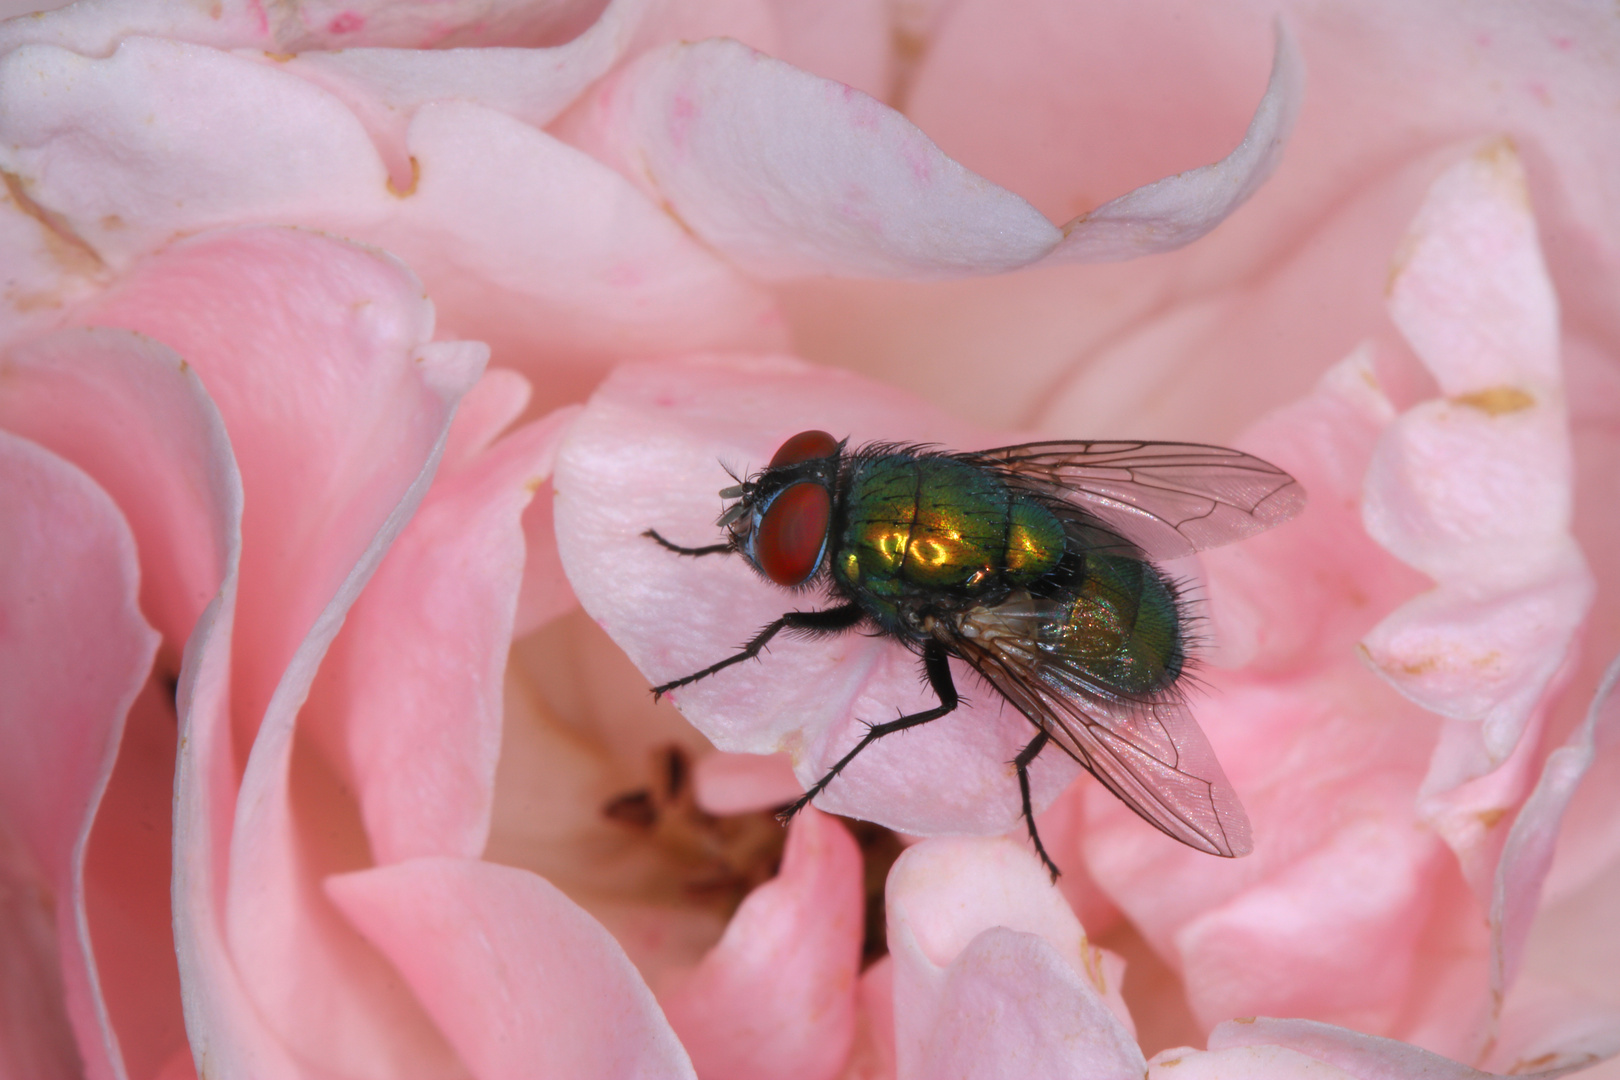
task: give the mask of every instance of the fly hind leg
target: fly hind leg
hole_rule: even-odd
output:
[[[766,626],[736,654],[689,675],[652,688],[655,699],[674,689],[706,678],[732,665],[757,657],[773,637],[784,629],[810,635],[832,634],[853,628],[865,617],[856,604],[845,604],[837,607],[816,611],[787,613]]]
[[[1014,760],[1021,795],[1022,815],[1026,823],[1028,833],[1036,852],[1055,884],[1060,876],[1059,870],[1045,849],[1039,836],[1033,815],[1028,767],[1039,755],[1050,740],[1050,736],[1043,729],[1023,749]]]
[[[887,735],[939,719],[957,708],[960,700],[949,668],[948,655],[940,644],[930,641],[923,649],[923,668],[928,681],[941,703],[933,708],[904,716],[882,724],[868,725],[868,730],[861,740],[797,800],[777,816],[785,822],[811,802],[857,755],[873,742]]]

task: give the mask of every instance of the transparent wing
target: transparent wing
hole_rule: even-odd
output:
[[[1235,450],[1198,444],[1112,441],[1060,441],[1026,444],[958,455],[959,459],[994,468],[1012,483],[1079,506],[1152,559],[1171,559],[1253,535],[1296,515],[1306,502],[1303,488],[1288,474],[1270,463]]]
[[[1053,617],[1054,605],[1026,595],[1022,600],[967,615],[952,648],[1002,695],[1148,823],[1193,848],[1224,857],[1246,856],[1253,848],[1249,820],[1205,736],[1182,701],[1172,693],[1147,700],[1125,699],[1102,688],[1078,665],[1039,645],[1039,623]]]

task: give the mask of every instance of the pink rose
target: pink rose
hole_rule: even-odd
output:
[[[346,5],[184,7],[84,2],[0,25],[0,234],[7,286],[0,298],[0,664],[2,1076],[1252,1076],[1469,1076],[1575,1068],[1620,1050],[1613,911],[1620,832],[1606,799],[1620,756],[1600,672],[1620,646],[1613,605],[1619,247],[1609,19],[1576,7],[1314,5],[1284,14],[1311,88],[1284,37],[1267,91],[1271,9],[868,4]],[[1255,822],[1256,854],[1230,863],[1181,849],[1049,752],[1034,770],[1043,834],[1066,875],[1054,891],[1022,841],[1007,761],[1030,730],[971,689],[972,708],[871,748],[818,804],[918,835],[887,878],[887,957],[862,967],[864,868],[889,840],[808,810],[782,839],[768,815],[873,720],[926,699],[910,655],[873,638],[775,642],[764,660],[676,695],[695,731],[645,685],[717,659],[798,600],[725,560],[683,561],[638,536],[648,526],[711,543],[721,459],[754,468],[797,429],[991,446],[1018,432],[1234,442],[1295,472],[1312,496],[1300,520],[1201,561],[1212,643],[1194,709]],[[1079,264],[1185,245],[1237,210],[1217,232],[1168,256],[1100,267]]]

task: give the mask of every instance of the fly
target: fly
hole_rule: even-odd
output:
[[[732,502],[718,519],[727,539],[704,547],[680,547],[651,529],[645,535],[681,555],[738,554],[767,581],[792,590],[820,587],[830,602],[817,610],[788,612],[768,625],[735,655],[653,689],[658,696],[755,657],[783,630],[816,636],[862,631],[888,637],[917,654],[938,706],[870,726],[861,740],[782,814],[785,820],[811,802],[859,753],[877,739],[945,717],[961,702],[948,660],[960,659],[1034,725],[1035,733],[1014,760],[1028,836],[1054,881],[1059,874],[1034,825],[1028,768],[1050,744],[1068,754],[1146,821],[1172,837],[1206,853],[1235,858],[1253,850],[1248,817],[1185,702],[1189,604],[1156,563],[1254,535],[1295,515],[1304,505],[1304,491],[1288,473],[1240,451],[1196,444],[1111,441],[1053,441],[963,453],[890,443],[850,447],[823,431],[805,431],[785,441],[764,469],[720,493]]]

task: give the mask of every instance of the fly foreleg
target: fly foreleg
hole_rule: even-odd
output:
[[[931,641],[924,646],[923,665],[928,682],[941,701],[937,707],[901,717],[892,721],[868,726],[867,732],[857,744],[797,800],[777,816],[785,822],[811,802],[858,754],[873,742],[887,735],[939,719],[957,708],[960,699],[951,674],[947,653],[939,643]]]
[[[784,629],[812,634],[833,633],[852,628],[865,616],[856,604],[846,604],[837,607],[816,611],[786,613],[763,629],[736,654],[692,674],[655,687],[652,691],[656,699],[669,691],[705,678],[732,665],[757,657],[774,636]],[[701,548],[696,553],[705,553]]]
[[[1040,839],[1033,816],[1028,767],[1039,755],[1050,740],[1048,733],[1042,729],[1024,748],[1014,760],[1019,785],[1022,804],[1022,815],[1026,823],[1030,839],[1042,863],[1048,871],[1055,885],[1061,873],[1046,851]]]
[[[685,547],[675,544],[661,536],[656,530],[650,529],[644,531],[641,535],[652,539],[666,549],[681,555],[695,557],[716,554],[731,553],[734,549],[730,543],[724,543],[699,547]]]

